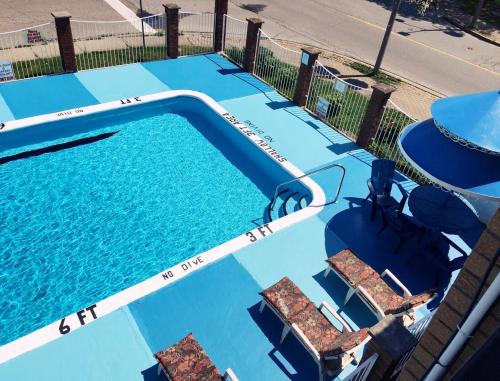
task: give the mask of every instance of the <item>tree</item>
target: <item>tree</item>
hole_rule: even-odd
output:
[[[393,27],[396,16],[400,6],[402,0],[394,0],[393,7],[391,13],[382,42],[374,67],[372,75],[378,74],[386,50]],[[436,4],[437,0],[407,0],[411,3],[414,3],[417,9],[420,14],[424,14],[431,4]]]
[[[485,0],[478,0],[477,4],[476,5],[474,14],[469,24],[469,28],[474,28],[484,6],[485,2]]]

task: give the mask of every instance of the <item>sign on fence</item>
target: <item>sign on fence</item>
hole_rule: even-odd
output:
[[[347,88],[347,84],[345,82],[338,80],[336,80],[335,85],[335,89],[339,92],[343,94],[346,90]]]
[[[329,109],[330,103],[328,100],[322,97],[318,97],[317,103],[316,106],[316,111],[317,115],[324,119],[327,115]]]
[[[24,33],[24,35],[25,43],[29,44],[33,44],[45,41],[40,30],[34,29],[27,29]]]
[[[0,61],[0,82],[5,81],[7,81],[15,79],[11,62],[6,60],[4,61]]]

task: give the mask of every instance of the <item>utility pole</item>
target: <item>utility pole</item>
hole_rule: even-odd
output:
[[[392,11],[389,20],[383,39],[377,58],[372,74],[373,76],[379,72],[382,61],[387,47],[397,13],[401,3],[401,0],[394,0]]]

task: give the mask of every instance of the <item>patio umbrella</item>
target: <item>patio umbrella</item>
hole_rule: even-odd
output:
[[[431,108],[433,118],[411,124],[404,129],[400,135],[398,143],[402,153],[412,166],[429,179],[445,188],[475,199],[490,201],[490,209],[496,210],[500,201],[500,91],[492,91],[483,93],[447,98],[436,101]]]

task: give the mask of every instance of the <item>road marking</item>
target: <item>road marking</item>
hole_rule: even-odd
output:
[[[434,47],[421,42],[417,41],[406,36],[403,36],[395,32],[391,32],[391,35],[394,35],[400,38],[402,38],[437,52],[466,64],[470,65],[488,72],[497,76],[500,76],[500,73],[497,72],[484,67],[466,60],[462,58],[446,52]],[[351,15],[346,13],[343,13],[347,16],[359,22],[363,23],[367,25],[385,32],[386,28],[357,17]]]
[[[130,22],[133,27],[139,31],[142,31],[139,17],[119,0],[103,0],[112,8],[126,20]],[[145,33],[151,34],[155,33],[154,29],[150,27],[147,23],[144,23],[144,29]]]

